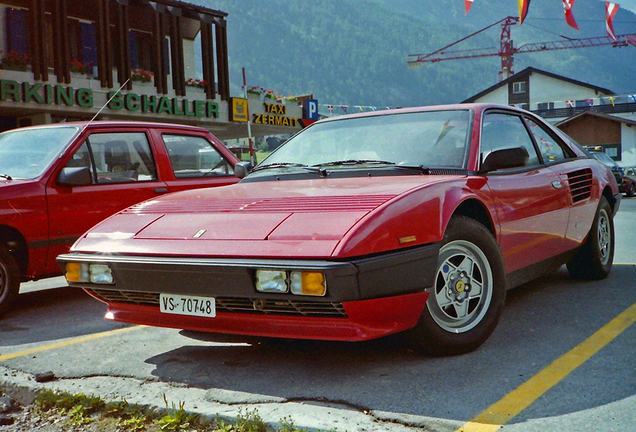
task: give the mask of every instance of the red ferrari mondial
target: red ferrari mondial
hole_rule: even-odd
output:
[[[610,170],[557,130],[529,112],[504,106],[478,104],[403,109],[338,117],[320,121],[300,132],[253,169],[240,183],[231,186],[174,193],[134,205],[101,223],[77,240],[70,253],[58,257],[70,285],[80,287],[108,305],[107,320],[209,332],[284,338],[361,341],[408,330],[412,341],[430,355],[451,355],[474,350],[490,336],[501,315],[507,290],[566,264],[573,278],[600,279],[607,276],[612,266],[614,247],[613,216],[621,203],[618,187]]]

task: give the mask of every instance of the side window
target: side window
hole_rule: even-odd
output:
[[[540,161],[538,155],[531,138],[526,129],[520,117],[512,115],[495,113],[491,114],[486,114],[483,121],[481,137],[481,152],[482,162],[491,151],[513,148],[525,147],[529,155],[527,166],[539,165]]]
[[[163,139],[167,149],[173,170],[176,178],[190,178],[214,176],[225,176],[233,174],[233,167],[216,149],[209,141],[202,137],[195,136],[164,134]]]
[[[93,183],[95,182],[95,173],[94,166],[91,162],[90,152],[88,146],[85,141],[80,148],[76,151],[68,162],[67,161],[66,167],[77,168],[89,168],[91,178]]]
[[[528,125],[542,155],[544,163],[548,163],[560,161],[566,159],[567,155],[555,139],[550,136],[546,130],[530,119],[526,119]]]
[[[157,178],[156,169],[146,134],[139,132],[131,133],[98,133],[92,134],[68,162],[67,166],[91,166],[93,182],[99,184],[154,180]],[[94,166],[91,162],[90,157],[91,153]]]

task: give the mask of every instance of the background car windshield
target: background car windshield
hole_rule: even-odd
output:
[[[465,168],[467,160],[467,150],[470,121],[470,110],[452,110],[394,114],[355,118],[349,118],[316,124],[292,138],[262,162],[261,165],[278,164],[289,164],[318,165],[341,161],[361,160],[380,161],[418,165],[429,168]]]
[[[78,131],[78,127],[61,127],[57,128],[28,129],[11,131],[0,134],[0,174],[9,176],[15,179],[32,179],[40,176],[51,163],[69,143]]]

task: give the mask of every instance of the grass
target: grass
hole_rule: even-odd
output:
[[[126,431],[157,432],[165,431],[178,432],[308,432],[307,430],[296,427],[292,419],[282,418],[278,427],[274,430],[263,420],[256,410],[239,411],[235,422],[229,422],[218,417],[210,421],[204,419],[199,415],[185,411],[185,402],[168,404],[168,400],[164,394],[165,410],[160,411],[135,404],[130,404],[126,401],[107,402],[96,396],[63,392],[56,392],[47,389],[39,392],[34,405],[34,410],[43,420],[51,422],[61,421],[70,428],[91,424],[92,430],[99,432],[109,432],[113,430]],[[335,432],[334,428],[329,432]]]

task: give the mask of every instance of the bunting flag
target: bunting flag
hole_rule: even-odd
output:
[[[450,126],[450,120],[447,120],[443,125],[434,147],[438,145],[443,138],[456,126]]]
[[[568,25],[577,30],[579,30],[579,29],[572,12],[572,8],[575,2],[575,0],[563,0],[563,5],[565,14],[565,18]]]
[[[465,10],[465,15],[467,15],[472,5],[473,1],[474,0],[464,0]]]
[[[614,17],[618,11],[620,6],[617,4],[610,2],[605,2],[606,10],[606,29],[608,36],[615,40],[617,39],[614,30],[613,26],[613,22]]]
[[[528,12],[529,7],[531,0],[518,0],[519,14],[520,24],[522,24],[526,17]]]
[[[346,115],[348,112],[348,106],[342,106],[340,107],[344,112]]]

